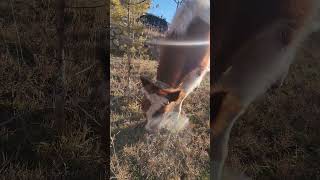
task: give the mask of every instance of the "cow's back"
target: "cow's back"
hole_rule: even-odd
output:
[[[244,46],[247,42],[255,38],[258,34],[274,24],[280,22],[284,23],[286,28],[279,31],[279,40],[285,44],[290,42],[294,37],[294,33],[296,30],[300,30],[314,13],[315,8],[319,6],[317,0],[270,0],[265,1],[249,0],[216,0],[213,7],[214,14],[212,27],[213,31],[213,35],[214,71],[213,69],[214,76],[214,80],[217,81],[225,70],[232,65],[232,58],[240,48]],[[241,62],[241,59],[236,60]]]

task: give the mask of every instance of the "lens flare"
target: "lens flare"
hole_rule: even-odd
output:
[[[208,46],[210,45],[210,41],[206,40],[178,40],[180,41],[174,40],[154,40],[146,42],[151,45],[169,46]]]

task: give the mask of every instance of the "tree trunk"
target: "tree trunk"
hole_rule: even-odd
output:
[[[128,55],[128,74],[127,78],[128,94],[128,103],[130,100],[130,84],[131,68],[131,62],[132,64],[131,59],[131,31],[130,22],[131,24],[130,19],[130,8],[131,0],[128,0],[127,9],[127,25],[128,31],[129,43],[128,48],[129,46]]]
[[[64,133],[65,123],[65,114],[64,110],[65,104],[65,69],[64,48],[64,38],[65,40],[64,33],[65,27],[64,20],[65,0],[57,0],[56,9],[56,18],[57,26],[56,24],[57,32],[57,55],[56,59],[57,63],[57,72],[58,74],[56,84],[55,106],[55,116],[56,120],[55,124],[57,129],[60,133]]]
[[[99,84],[95,92],[97,92],[95,101],[98,101],[100,112],[99,111],[101,127],[100,131],[101,137],[101,142],[102,146],[106,152],[104,157],[105,161],[106,168],[105,166],[105,173],[107,177],[104,179],[109,179],[108,171],[110,168],[110,156],[109,152],[110,144],[110,108],[109,104],[110,100],[110,68],[109,70],[110,64],[110,55],[109,51],[110,47],[110,25],[108,20],[110,16],[109,11],[107,11],[102,18],[101,25],[99,22],[99,27],[97,31],[96,40],[96,59],[97,57],[99,67],[98,72],[103,74],[97,77],[103,77],[99,80]],[[107,7],[111,7],[108,4]]]

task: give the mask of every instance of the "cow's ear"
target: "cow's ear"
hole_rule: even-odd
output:
[[[140,79],[143,87],[149,94],[150,92],[150,94],[159,92],[161,89],[157,86],[148,78],[144,76],[140,76]]]

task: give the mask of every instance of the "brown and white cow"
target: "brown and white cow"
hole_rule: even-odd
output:
[[[221,178],[224,162],[227,155],[227,151],[229,135],[232,127],[237,118],[241,115],[252,101],[262,94],[274,83],[279,80],[283,80],[287,73],[290,65],[294,59],[296,50],[303,40],[313,31],[316,24],[315,20],[320,2],[319,0],[268,0],[264,1],[250,0],[214,0],[214,6],[213,29],[214,33],[213,42],[213,54],[214,58],[213,71],[214,84],[212,86],[211,102],[213,106],[210,127],[212,131],[210,144],[211,145],[210,155],[212,159],[211,174],[211,179],[217,180]]]
[[[210,39],[210,0],[186,0],[182,6],[178,10],[167,33],[164,41],[159,41],[158,44],[160,47],[160,55],[159,64],[157,72],[157,83],[154,83],[147,78],[142,76],[141,79],[145,96],[144,100],[142,103],[142,108],[146,115],[147,120],[146,129],[149,131],[154,132],[159,130],[171,121],[177,120],[182,112],[181,109],[182,103],[187,96],[199,85],[203,78],[210,68],[210,49],[209,45]]]

